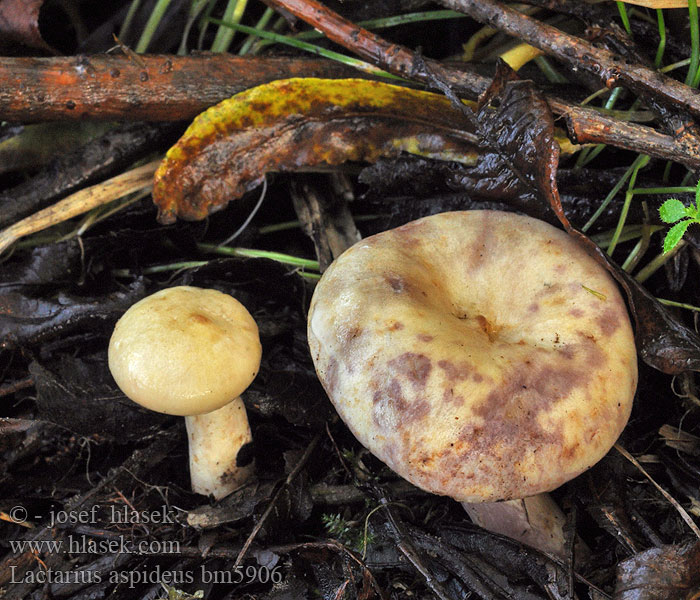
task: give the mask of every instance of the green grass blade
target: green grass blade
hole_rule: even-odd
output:
[[[120,40],[125,39],[129,32],[135,16],[140,6],[141,0],[132,0],[132,1],[119,31],[118,36]]]
[[[274,10],[268,7],[260,18],[256,24],[254,29],[259,30],[264,30],[272,18],[275,14]],[[254,35],[249,35],[239,51],[239,55],[243,56],[249,53],[253,45],[259,38]]]
[[[665,305],[684,309],[693,311],[700,312],[700,307],[688,304],[661,298],[656,298],[660,303]]]
[[[658,28],[660,39],[659,43],[655,57],[654,64],[657,69],[661,67],[663,55],[664,55],[666,44],[666,30],[664,18],[663,11],[662,9],[657,9],[657,18]]]
[[[607,251],[608,255],[612,256],[618,242],[619,237],[624,227],[633,195],[632,191],[634,187],[639,170],[649,163],[650,157],[646,155],[639,155],[633,164],[633,168],[628,189],[615,232]]]
[[[628,35],[632,35],[632,33],[629,18],[626,9],[625,3],[618,0],[616,3],[618,8],[619,13],[624,27]]]
[[[607,147],[603,144],[598,144],[593,149],[587,148],[579,155],[575,167],[580,168],[592,161],[602,150]],[[604,106],[605,110],[612,110],[623,88],[617,87],[612,90],[612,91]]]
[[[208,0],[192,0],[192,2],[188,16],[177,52],[178,55],[183,56],[187,54],[187,42],[191,29],[202,11],[206,6]]]
[[[620,179],[611,190],[599,207],[588,221],[581,229],[585,233],[595,222],[605,210],[615,196],[621,189],[626,182],[634,172],[636,160],[626,171]]]
[[[674,194],[695,192],[696,190],[695,186],[692,187],[688,186],[678,186],[674,187],[638,188],[632,190],[635,195],[649,195],[670,194]]]
[[[234,23],[221,21],[216,19],[209,19],[212,23],[226,26],[241,32],[295,47],[295,48],[334,60],[370,74],[403,81],[402,78],[382,70],[366,62],[311,44],[283,35],[257,29],[243,25]]]
[[[149,18],[134,51],[137,53],[145,53],[171,1],[172,0],[158,0]]]
[[[285,264],[317,271],[320,269],[318,261],[298,257],[277,252],[262,250],[234,247],[222,246],[211,244],[199,243],[198,248],[203,251],[227,256],[231,256],[255,258],[265,258]]]
[[[236,31],[230,27],[220,25],[211,48],[212,52],[216,53],[220,53],[228,51]],[[247,6],[247,0],[229,0],[222,20],[227,23],[233,23],[237,24],[241,21]]]
[[[433,11],[427,11],[410,13],[389,17],[359,21],[358,20],[357,25],[370,30],[388,28],[406,24],[458,18],[466,18],[465,14],[450,10],[437,10]],[[311,29],[289,36],[294,39],[301,40],[311,40],[325,38],[324,34],[316,30]],[[276,42],[267,40],[259,44],[263,46],[275,43]]]
[[[427,11],[410,13],[382,18],[358,21],[357,25],[370,30],[388,28],[412,23],[459,18],[466,18],[465,14],[450,10],[436,10],[434,11]],[[315,30],[307,30],[294,35],[294,39],[301,39],[306,40],[323,38],[324,34]]]
[[[700,25],[698,22],[698,9],[696,0],[689,0],[688,2],[690,35],[691,39],[691,53],[689,69],[686,79],[686,84],[696,88],[700,82]]]

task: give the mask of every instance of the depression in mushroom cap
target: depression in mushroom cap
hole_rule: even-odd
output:
[[[435,215],[365,239],[348,250],[326,271],[316,288],[309,313],[309,343],[316,370],[336,409],[358,440],[396,472],[419,487],[466,502],[491,501],[526,497],[556,488],[596,463],[612,446],[628,420],[637,380],[636,352],[627,310],[613,280],[574,240],[550,225],[528,217],[495,211],[469,211]]]

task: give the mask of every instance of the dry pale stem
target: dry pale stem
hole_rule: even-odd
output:
[[[567,550],[564,529],[566,517],[548,493],[545,493],[523,499],[499,502],[475,503],[461,503],[473,522],[486,530],[504,535],[551,555],[565,562],[567,557]]]
[[[0,253],[5,250],[21,238],[85,213],[93,209],[150,186],[153,178],[153,174],[160,161],[158,160],[126,172],[99,184],[83,189],[44,209],[8,227],[0,232]]]
[[[243,485],[253,472],[253,464],[240,467],[236,464],[239,452],[244,445],[252,441],[252,436],[243,401],[239,397],[230,403],[210,413],[185,417],[188,435],[189,446],[190,473],[193,492],[205,495],[213,495],[218,501]]]

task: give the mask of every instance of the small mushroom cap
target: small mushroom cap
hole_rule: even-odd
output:
[[[633,335],[626,308],[613,280],[572,238],[548,224],[528,217],[496,211],[472,211],[437,214],[362,240],[339,257],[324,274],[316,288],[309,311],[308,338],[317,373],[337,411],[360,442],[406,480],[426,490],[467,503],[521,498],[552,490],[595,464],[610,449],[628,421],[637,382],[637,363]]]
[[[127,397],[149,409],[168,414],[186,416],[207,413],[220,408],[240,395],[252,382],[260,368],[261,352],[257,324],[242,304],[232,297],[217,290],[180,286],[165,289],[143,299],[131,306],[116,324],[109,346],[109,367],[116,382]]]

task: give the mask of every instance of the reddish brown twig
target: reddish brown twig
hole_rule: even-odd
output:
[[[597,48],[588,42],[519,12],[495,0],[439,0],[445,6],[464,13],[481,22],[522,40],[554,56],[573,67],[584,69],[598,78],[609,88],[622,84],[639,95],[653,97],[659,102],[674,110],[686,110],[696,117],[700,117],[700,94],[689,86],[640,64],[627,63],[624,59],[605,49]]]
[[[34,386],[33,378],[29,377],[22,380],[0,386],[0,397],[2,397],[16,393],[16,392]],[[5,419],[5,424],[6,424],[12,421],[8,419]]]
[[[123,56],[101,55],[86,57],[34,58],[0,58],[0,120],[20,122],[86,118],[108,120],[131,120],[164,121],[189,120],[204,109],[245,89],[277,79],[292,77],[324,77],[331,78],[365,76],[350,68],[327,60],[276,58],[243,58],[219,55],[201,55],[190,57],[162,56],[141,56],[145,68]],[[320,15],[314,11],[318,3],[293,0],[297,5],[298,16],[324,32],[327,27],[337,42],[386,69],[423,82],[432,87],[436,77],[466,97],[475,98],[488,87],[488,78],[430,60],[424,60],[406,48],[392,44],[326,10]],[[692,168],[700,168],[700,149],[687,147],[672,137],[645,126],[627,123],[549,96],[548,101],[554,113],[564,116],[575,141],[602,143],[681,163]],[[292,0],[269,0],[270,4],[287,9]]]
[[[559,114],[565,119],[570,137],[578,143],[587,143],[604,144],[649,155],[661,159],[674,161],[695,169],[700,168],[700,147],[686,144],[683,136],[676,138],[662,133],[650,127],[618,120],[593,110],[569,104],[559,99],[548,97],[548,102],[554,113]]]
[[[434,88],[436,79],[448,85],[455,91],[471,98],[478,96],[488,87],[488,80],[478,75],[420,57],[407,48],[393,44],[370,32],[352,23],[315,0],[266,0],[267,5],[287,11],[324,33],[330,39],[387,70],[405,77],[422,82]],[[692,168],[700,168],[700,149],[688,146],[670,136],[660,133],[649,127],[624,122],[552,97],[547,97],[548,102],[553,112],[565,118],[571,136],[580,143],[601,143],[681,163]]]
[[[270,6],[290,13],[322,32],[331,40],[351,50],[365,59],[393,73],[414,81],[419,81],[434,89],[436,79],[447,84],[456,92],[473,99],[486,90],[490,82],[488,79],[470,70],[465,65],[464,69],[444,65],[437,61],[425,59],[408,48],[392,43],[346,19],[315,0],[264,0]]]
[[[0,58],[0,120],[20,122],[86,118],[159,121],[188,120],[210,106],[241,91],[273,80],[294,77],[315,77],[336,78],[357,76],[357,71],[335,62],[316,59],[282,58],[243,58],[221,55],[201,55],[185,57],[159,55],[141,56],[143,66],[122,55],[96,55],[58,58]]]

